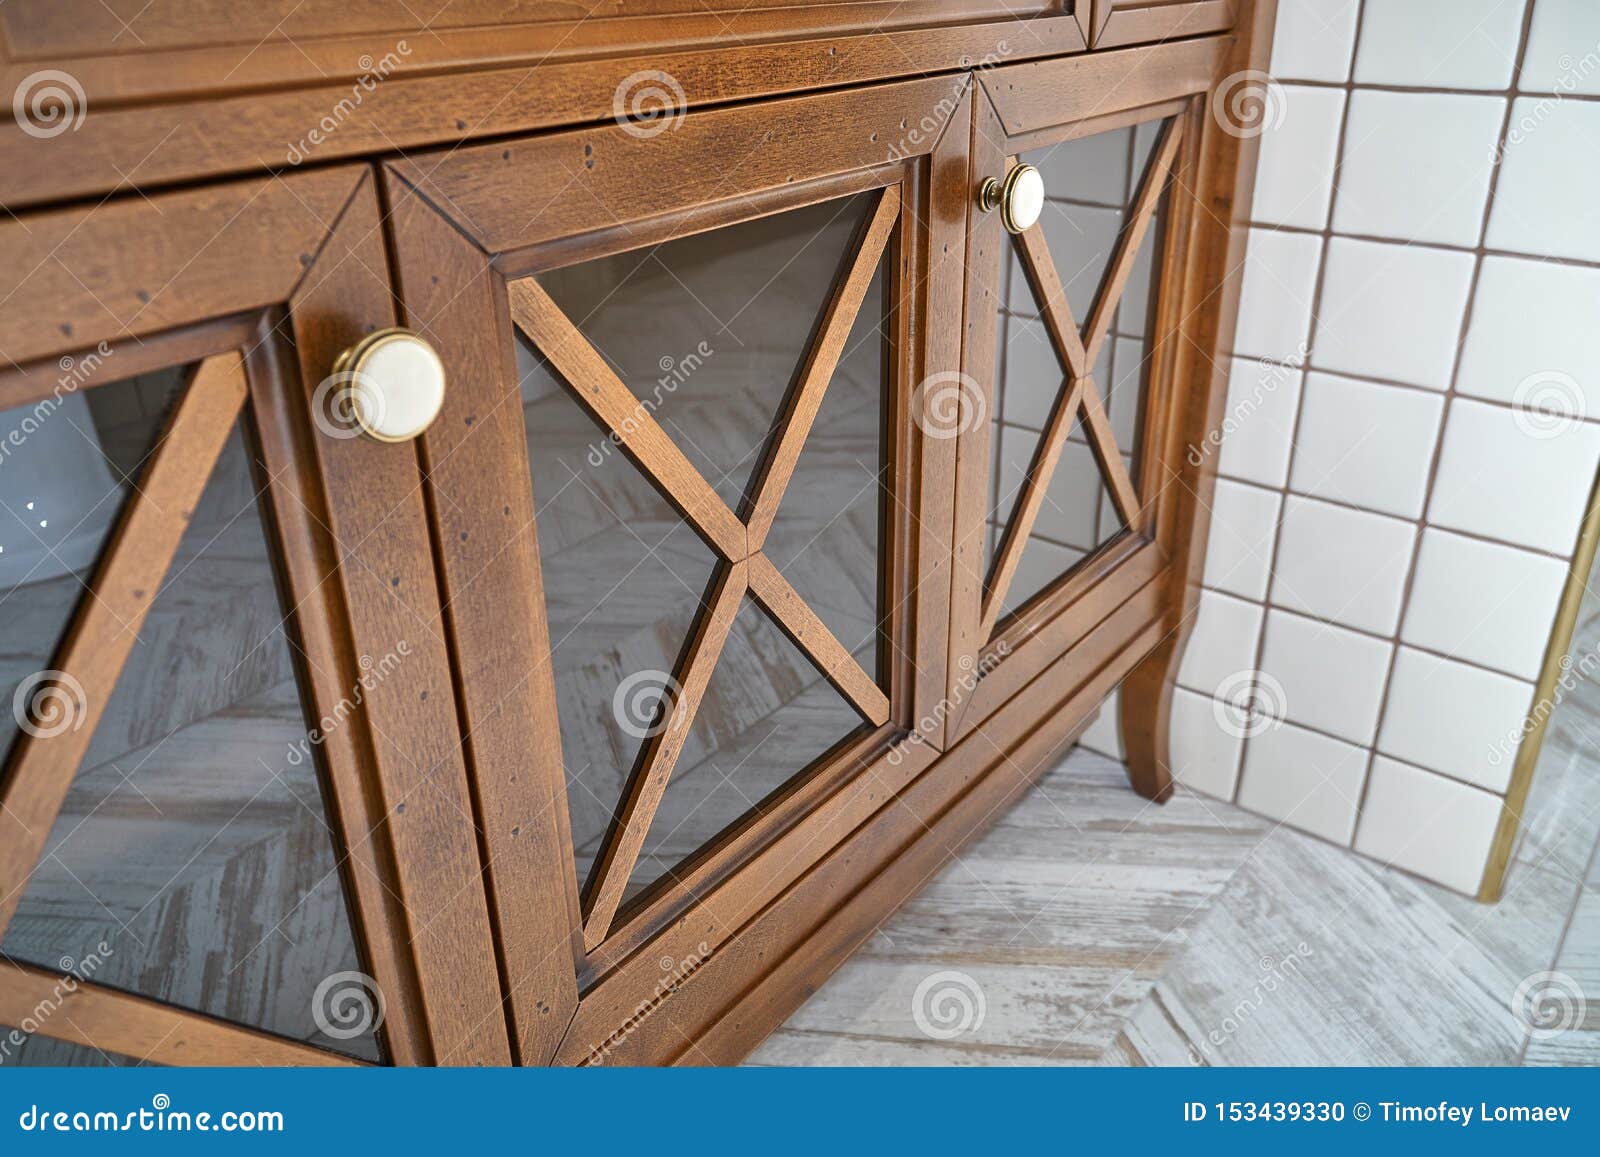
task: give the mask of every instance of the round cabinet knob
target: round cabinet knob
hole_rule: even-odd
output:
[[[1009,170],[1003,181],[992,177],[985,181],[980,191],[980,203],[985,212],[1000,208],[1003,225],[1011,234],[1020,234],[1035,224],[1039,218],[1044,202],[1044,182],[1039,172],[1032,164],[1018,163]]]
[[[444,365],[434,348],[420,336],[404,327],[375,331],[340,354],[333,367],[333,379],[339,382],[347,401],[350,414],[365,433],[382,442],[403,442],[417,437],[435,420],[443,404],[446,380]]]

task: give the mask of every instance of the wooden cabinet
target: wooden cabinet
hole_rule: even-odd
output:
[[[200,27],[160,5],[149,38],[108,73],[124,99],[64,136],[55,177],[6,176],[2,416],[22,431],[0,482],[62,506],[74,532],[31,533],[32,565],[0,534],[0,615],[29,645],[8,649],[4,692],[26,702],[0,783],[0,1025],[161,1063],[707,1063],[736,1061],[1078,733],[1120,681],[1135,787],[1165,796],[1164,700],[1192,606],[1207,477],[1188,450],[1217,417],[1216,351],[1240,262],[1230,204],[1251,178],[1247,142],[1219,131],[1206,106],[1216,80],[1260,61],[1269,3],[1232,36],[1233,6],[1206,2],[1040,10],[1027,52],[999,51],[981,4],[912,40],[862,24],[868,4],[749,10],[771,42],[662,56],[492,69],[465,14],[423,49],[474,57],[443,76],[403,67],[370,91],[313,162],[367,150],[376,158],[223,181],[219,175],[265,163],[258,134],[289,123],[314,90],[228,96]],[[397,325],[431,345],[447,374],[443,410],[414,441],[380,442],[353,425],[340,350]],[[187,132],[248,100],[251,125],[150,161],[123,194],[68,208],[24,207],[101,191],[122,150],[172,111],[141,63],[187,52],[196,71]],[[4,19],[11,49],[93,57],[101,25],[13,4]],[[979,191],[1021,163],[1043,175],[1043,220],[1013,237]],[[367,6],[303,46],[373,45]],[[503,42],[522,51],[565,17],[531,4]],[[38,1015],[66,974],[74,1016]],[[14,124],[0,151],[56,146]],[[1098,36],[1152,41],[1131,51],[1084,52]],[[472,102],[462,129],[438,134],[453,99]],[[668,4],[626,22],[642,37]],[[714,58],[746,69],[708,82]]]

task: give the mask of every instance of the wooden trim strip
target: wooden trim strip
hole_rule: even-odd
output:
[[[689,728],[705,694],[721,651],[749,588],[749,564],[743,561],[721,564],[674,677],[679,685],[677,695],[668,697],[660,730],[649,740],[636,773],[630,777],[613,824],[594,867],[593,884],[585,900],[584,937],[586,951],[597,947],[608,933],[673,770],[689,734]]]
[[[1182,139],[1183,120],[1174,116],[1165,126],[1143,175],[1130,218],[1122,232],[1108,272],[1100,287],[1086,327],[1085,358],[1087,366],[1094,366],[1110,327],[1112,315],[1119,304],[1147,233],[1165,190],[1168,175]]]
[[[1083,401],[1087,378],[1077,378],[1065,383],[1054,404],[1048,423],[1037,445],[1024,482],[1024,487],[1011,518],[1007,523],[983,597],[978,636],[981,645],[992,633],[1032,529],[1042,508],[1049,485]]]
[[[885,187],[864,229],[853,257],[831,290],[797,384],[786,399],[776,425],[781,433],[757,468],[751,491],[755,497],[746,526],[748,551],[759,552],[770,529],[865,296],[899,216],[900,196],[898,185]]]
[[[363,1061],[196,1012],[52,972],[6,957],[0,957],[0,1023],[23,1027],[25,1032],[164,1065],[215,1066],[340,1066],[367,1067]]]
[[[1083,401],[1084,424],[1090,447],[1111,490],[1113,500],[1126,525],[1136,529],[1140,524],[1141,507],[1137,493],[1117,445],[1114,431],[1092,378],[1085,378],[1084,382]]]
[[[1023,270],[1040,307],[1041,317],[1071,377],[1078,379],[1087,376],[1092,368],[1078,327],[1052,257],[1041,225],[1037,224],[1014,238]]]
[[[60,714],[52,714],[49,729],[19,735],[0,790],[0,935],[6,929],[44,847],[79,766],[178,547],[193,510],[246,400],[247,384],[241,357],[232,351],[202,361],[177,406],[159,446],[117,522],[55,660],[62,678],[40,691]]]
[[[515,324],[551,362],[572,387],[575,397],[638,463],[641,470],[720,553],[731,562],[743,559],[747,552],[745,527],[656,421],[647,406],[640,402],[535,280],[526,278],[508,283],[509,308]]]
[[[889,720],[890,708],[888,698],[850,652],[827,627],[778,569],[763,553],[749,559],[751,592],[797,646],[809,656],[834,687],[873,724],[881,726]]]

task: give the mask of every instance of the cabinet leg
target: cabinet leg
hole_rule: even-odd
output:
[[[1166,802],[1173,790],[1168,738],[1172,690],[1177,661],[1182,652],[1181,638],[1174,636],[1161,644],[1128,675],[1121,685],[1119,693],[1121,734],[1128,775],[1135,793],[1159,803]]]

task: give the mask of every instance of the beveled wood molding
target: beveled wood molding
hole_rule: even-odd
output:
[[[1235,18],[1234,0],[1093,0],[1095,18],[1091,46],[1097,50],[1135,43],[1177,39],[1223,31],[1233,26]]]

